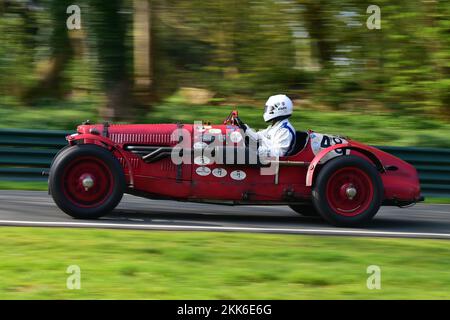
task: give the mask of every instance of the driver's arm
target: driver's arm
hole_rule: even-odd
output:
[[[259,141],[265,134],[267,129],[263,130],[261,130],[257,132],[251,128],[246,124],[238,117],[235,118],[237,124],[246,134],[249,138],[255,141]]]
[[[244,132],[253,140],[258,141],[264,139],[268,140],[265,137],[267,129],[256,131],[251,128],[247,125],[245,123],[246,129],[245,127]]]
[[[261,135],[260,140],[260,146],[258,150],[259,155],[263,157],[280,157],[285,156],[288,151],[291,144],[292,140],[291,134],[289,130],[285,128],[281,128],[281,129],[277,131],[274,135],[272,139],[267,139],[265,135]]]

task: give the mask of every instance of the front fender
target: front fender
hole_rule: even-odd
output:
[[[84,143],[104,144],[108,146],[113,148],[117,148],[118,146],[112,141],[110,139],[103,136],[91,134],[73,134],[75,135],[70,135],[66,137],[66,140],[70,143],[68,144],[72,145],[77,141],[84,141]],[[97,142],[101,142],[102,143],[97,143]]]
[[[116,150],[121,156],[125,162],[125,163],[128,168],[130,179],[130,188],[133,188],[134,184],[134,174],[132,166],[127,156],[124,152],[122,147],[114,142],[108,138],[103,136],[91,134],[77,134],[73,135],[68,135],[66,138],[70,145],[73,145],[77,141],[82,141],[87,144],[89,143],[94,144],[100,145],[107,146],[111,149]]]
[[[321,160],[330,152],[337,149],[350,150],[354,150],[359,152],[363,154],[369,158],[374,164],[380,172],[384,172],[385,170],[383,165],[379,158],[369,149],[371,148],[361,145],[357,145],[359,146],[353,145],[351,142],[346,144],[337,144],[324,149],[317,154],[309,165],[306,178],[306,186],[311,187],[313,183],[317,167]]]

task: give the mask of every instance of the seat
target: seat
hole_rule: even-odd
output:
[[[294,146],[291,151],[285,156],[292,156],[298,153],[302,150],[304,149],[308,140],[309,136],[308,132],[300,131],[296,131],[296,141]]]

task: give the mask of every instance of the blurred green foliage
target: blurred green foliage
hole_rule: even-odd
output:
[[[67,31],[65,22],[69,15],[64,10],[71,1],[36,0],[32,1],[3,0],[0,4],[0,106],[5,112],[28,113],[26,106],[46,112],[45,104],[58,105],[65,109],[72,106],[84,116],[84,101],[94,101],[98,104],[91,110],[95,117],[140,122],[151,112],[169,104],[170,98],[184,87],[207,89],[213,98],[202,105],[245,101],[245,105],[260,106],[269,95],[282,92],[297,100],[304,118],[320,109],[330,113],[347,111],[374,117],[372,123],[366,122],[364,126],[383,127],[384,119],[377,116],[381,112],[403,121],[419,121],[411,126],[413,130],[427,122],[418,120],[415,116],[428,118],[433,130],[439,127],[441,139],[449,135],[448,126],[439,123],[450,118],[450,1],[381,0],[376,3],[381,8],[381,30],[369,30],[365,24],[370,15],[366,10],[372,3],[367,0],[326,1],[322,0],[222,0],[214,1],[148,0],[148,29],[135,24],[138,0],[91,1],[87,0],[76,1],[81,8],[82,30]],[[142,57],[141,49],[133,42],[136,37],[149,38],[148,64],[149,96],[143,100],[136,86],[136,57]],[[344,125],[359,127],[353,119]],[[166,112],[169,121],[172,110]]]
[[[450,123],[435,119],[413,114],[402,114],[398,112],[373,112],[369,113],[359,110],[342,110],[338,112],[318,110],[302,110],[301,106],[295,109],[291,122],[297,130],[305,130],[309,129],[322,133],[339,134],[371,145],[414,146],[441,147],[450,148]],[[196,121],[204,121],[214,123],[221,123],[233,108],[238,110],[240,118],[253,127],[263,129],[268,125],[263,121],[261,109],[250,106],[186,106],[179,102],[174,102],[170,100],[162,105],[155,106],[141,121],[146,123],[177,122],[192,123]]]
[[[450,148],[450,123],[437,119],[415,114],[403,114],[399,112],[367,112],[356,109],[352,110],[342,110],[338,112],[330,110],[305,109],[300,106],[295,109],[291,121],[297,130],[304,130],[311,129],[318,132],[344,135],[368,144],[377,145],[438,147]],[[20,106],[10,106],[17,102],[10,100],[4,103],[0,96],[0,127],[39,129],[58,129],[72,131],[83,121],[88,119],[94,122],[102,121],[95,108],[103,101],[95,99],[79,99],[75,101],[54,102],[50,100],[44,101],[32,108]],[[262,117],[262,107],[258,108],[248,105],[189,105],[180,95],[176,94],[164,101],[154,105],[152,109],[141,115],[133,122],[140,123],[192,123],[196,121],[202,121],[214,123],[221,123],[233,109],[237,109],[241,118],[254,128],[262,128],[266,126]]]

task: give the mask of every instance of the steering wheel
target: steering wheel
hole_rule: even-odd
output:
[[[233,125],[237,125],[236,119],[238,116],[238,112],[237,110],[233,110],[224,121],[223,124],[226,125],[228,124]]]

